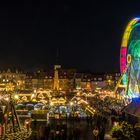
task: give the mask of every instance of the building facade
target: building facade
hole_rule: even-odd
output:
[[[55,68],[51,70],[46,72],[42,71],[35,72],[31,73],[24,73],[16,71],[14,72],[9,69],[6,71],[0,72],[0,90],[5,90],[8,83],[12,83],[16,89],[21,90],[33,90],[40,89],[55,90],[54,87],[58,87],[57,88],[56,90],[63,91],[71,91],[69,92],[79,89],[81,89],[89,91],[95,90],[96,88],[100,88],[104,87],[108,85],[115,85],[118,80],[120,76],[120,73],[110,74],[100,74],[84,73],[80,73],[75,70],[77,69],[64,69],[60,67],[57,69],[57,73],[56,71],[56,67],[53,67]],[[57,85],[54,84],[58,83],[57,84]]]

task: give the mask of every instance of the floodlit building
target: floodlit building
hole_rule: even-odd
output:
[[[0,72],[0,90],[6,90],[6,86],[10,83],[13,84],[14,88],[15,86],[17,90],[20,90],[25,89],[25,82],[26,74],[18,71],[16,70],[17,71],[12,71],[9,69],[6,71],[4,71]]]
[[[16,89],[21,90],[30,90],[34,91],[36,89],[58,90],[61,91],[67,91],[71,92],[72,91],[81,89],[89,91],[95,90],[97,88],[101,88],[105,86],[110,84],[114,84],[115,85],[118,80],[120,76],[120,73],[110,74],[97,74],[87,73],[77,72],[76,69],[63,69],[59,64],[59,68],[55,66],[54,69],[53,69],[46,71],[41,71],[26,73],[28,72],[25,73],[17,71],[12,71],[9,69],[6,71],[0,72],[0,90],[5,90],[7,84],[12,83]]]

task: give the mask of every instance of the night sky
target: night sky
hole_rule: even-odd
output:
[[[140,1],[127,0],[123,0],[120,2],[116,0],[111,2],[108,0],[102,1],[98,0],[86,1],[80,1],[70,1],[66,3],[52,1],[54,2],[50,3],[20,3],[4,5],[0,5],[0,69],[15,68],[23,69],[28,70],[33,70],[39,68],[48,69],[53,68],[53,66],[56,62],[57,52],[59,52],[59,62],[63,68],[75,68],[80,71],[103,72],[114,72],[119,71],[119,56],[120,50],[121,40],[125,27],[130,19],[136,17],[140,15]]]

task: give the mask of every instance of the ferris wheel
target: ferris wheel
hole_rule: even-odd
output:
[[[121,83],[125,88],[125,93],[130,97],[138,96],[140,92],[140,18],[133,18],[128,24],[125,30],[122,41],[120,53],[120,70],[122,75],[117,85],[115,90],[117,90],[117,89],[120,84]]]

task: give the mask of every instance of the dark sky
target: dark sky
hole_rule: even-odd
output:
[[[52,68],[56,61],[57,47],[59,50],[59,61],[63,68],[77,68],[78,70],[85,71],[85,70],[95,72],[112,72],[119,71],[119,57],[121,40],[124,29],[130,19],[139,15],[140,15],[140,0],[135,1],[131,0],[114,1],[106,0],[104,2],[99,0],[85,1],[70,1],[66,3],[58,2],[53,1],[52,3],[20,3],[4,5],[0,5],[0,69],[12,68],[16,68],[25,69],[29,70],[37,68],[42,68],[47,69]]]

